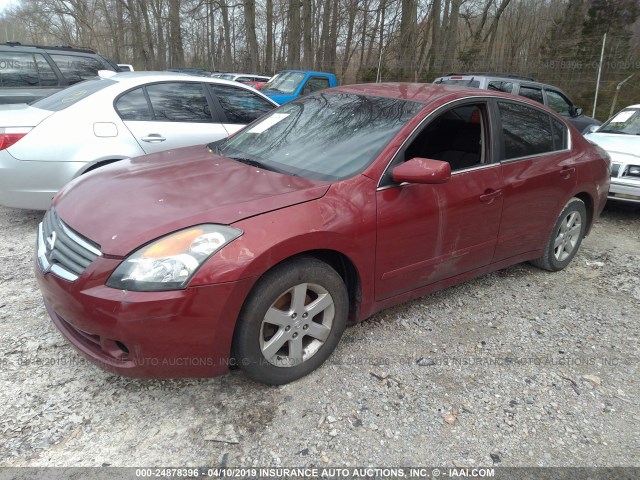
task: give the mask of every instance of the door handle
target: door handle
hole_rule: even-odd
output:
[[[502,191],[503,190],[500,189],[496,190],[487,190],[484,194],[480,195],[479,199],[482,203],[489,204],[493,203],[494,200],[502,195]]]
[[[159,134],[150,134],[146,136],[141,138],[142,141],[150,143],[157,143],[162,142],[166,140],[167,139]]]
[[[576,168],[574,167],[564,167],[566,168],[562,168],[559,173],[565,179],[569,179],[574,172],[575,174]]]

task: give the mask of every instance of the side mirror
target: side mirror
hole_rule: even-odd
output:
[[[583,135],[590,134],[588,133],[593,133],[597,131],[599,127],[599,125],[592,124],[588,126],[582,131]]]
[[[575,117],[579,116],[583,114],[583,109],[579,107],[573,107],[571,111],[571,117]]]
[[[451,171],[450,164],[446,162],[436,160],[421,158],[413,158],[394,168],[392,172],[392,177],[394,182],[399,183],[405,182],[423,184],[438,184],[447,182],[451,177]]]

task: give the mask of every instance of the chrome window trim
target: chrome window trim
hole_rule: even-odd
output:
[[[496,168],[500,166],[500,163],[492,163],[490,164],[485,164],[477,165],[458,170],[452,171],[452,177],[459,174],[481,169]],[[376,191],[383,191],[387,189],[405,186],[406,185],[413,185],[413,183],[407,182],[401,182],[403,183],[383,186],[381,187],[377,187]],[[438,185],[437,183],[432,185]]]

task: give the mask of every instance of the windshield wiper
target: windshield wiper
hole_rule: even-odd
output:
[[[227,155],[224,157],[229,158],[248,165],[254,167],[272,171],[277,171],[276,169],[261,162],[250,158],[240,156],[232,155]]]

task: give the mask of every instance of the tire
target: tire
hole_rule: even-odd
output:
[[[340,275],[326,263],[312,257],[305,256],[280,264],[264,275],[252,290],[241,311],[234,334],[232,349],[236,362],[247,375],[257,381],[272,385],[286,384],[302,377],[319,367],[331,354],[337,345],[346,327],[349,308],[348,292]]]
[[[588,218],[586,207],[583,201],[577,198],[572,198],[565,206],[558,218],[555,224],[545,249],[544,256],[530,262],[540,268],[552,271],[559,271],[565,268],[571,261],[576,254],[579,248],[583,238]]]

